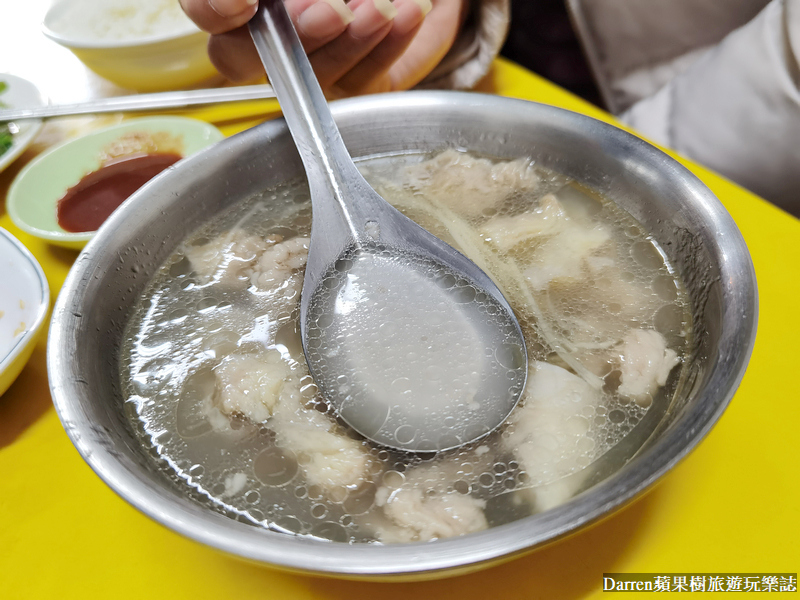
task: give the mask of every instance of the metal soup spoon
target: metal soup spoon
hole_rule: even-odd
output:
[[[358,171],[341,138],[319,84],[281,0],[262,0],[248,28],[273,86],[306,171],[312,202],[312,231],[300,308],[300,328],[304,352],[312,375],[321,393],[348,425],[377,444],[406,451],[434,451],[455,448],[488,434],[503,422],[521,397],[527,374],[527,354],[520,326],[502,292],[474,263],[397,211],[375,192]]]

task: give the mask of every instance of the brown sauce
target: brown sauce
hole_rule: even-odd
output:
[[[57,205],[57,220],[60,227],[69,232],[88,232],[97,230],[100,226],[120,204],[151,179],[183,157],[173,153],[154,153],[152,154],[137,154],[109,161],[98,169],[86,175],[61,198]]]

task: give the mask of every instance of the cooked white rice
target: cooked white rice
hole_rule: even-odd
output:
[[[66,5],[58,20],[51,24],[52,29],[58,33],[74,38],[102,41],[121,41],[155,37],[198,30],[183,12],[177,0],[75,0]]]

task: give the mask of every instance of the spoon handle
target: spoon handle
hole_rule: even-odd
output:
[[[304,287],[313,290],[328,267],[349,248],[380,242],[396,250],[411,249],[436,256],[451,268],[467,275],[507,307],[507,302],[491,280],[466,257],[419,226],[390,205],[371,187],[357,169],[345,146],[322,91],[292,23],[281,0],[260,0],[257,11],[249,23],[249,30],[268,75],[305,168],[312,200],[312,231]],[[305,294],[300,313],[306,309]]]
[[[324,95],[292,23],[281,0],[260,0],[257,12],[249,23],[249,30],[261,59],[266,69],[306,171],[313,202],[314,220],[319,223],[329,222],[329,219],[342,219],[355,238],[359,237],[358,229],[351,221],[347,205],[348,193],[353,194],[353,182],[364,181],[348,153],[331,113]],[[338,204],[341,210],[330,210]]]

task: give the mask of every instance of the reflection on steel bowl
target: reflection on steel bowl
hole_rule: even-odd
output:
[[[597,519],[642,492],[696,444],[724,410],[744,371],[755,334],[756,292],[752,264],[739,232],[718,202],[700,182],[666,155],[621,130],[573,113],[531,103],[472,94],[421,92],[356,99],[335,104],[335,116],[355,157],[382,157],[363,163],[383,193],[440,236],[448,236],[497,278],[527,325],[534,367],[526,399],[504,429],[471,447],[443,456],[394,456],[338,429],[308,383],[291,320],[308,221],[299,161],[283,121],[271,122],[218,144],[149,184],[107,222],[70,275],[56,309],[49,349],[49,366],[57,410],[77,447],[99,475],[128,501],[176,531],[235,554],[288,568],[333,575],[373,577],[434,577],[466,571],[552,540]],[[434,187],[440,168],[485,174],[483,201],[469,206],[464,194]],[[525,201],[492,195],[489,187],[507,175],[524,188]],[[591,295],[598,307],[567,293],[579,271],[599,285]],[[334,470],[322,451],[332,446],[350,461]],[[576,435],[572,449],[554,448],[557,458],[548,459],[548,443]],[[243,455],[245,462],[204,461],[201,454]],[[564,233],[583,242],[564,259]],[[633,312],[622,310],[631,294],[638,295]],[[194,337],[179,333],[188,317]],[[556,408],[572,397],[572,414]],[[424,197],[438,194],[442,202],[425,205]],[[259,315],[274,310],[259,329]],[[652,359],[636,361],[646,348]],[[267,319],[278,332],[266,333]]]

